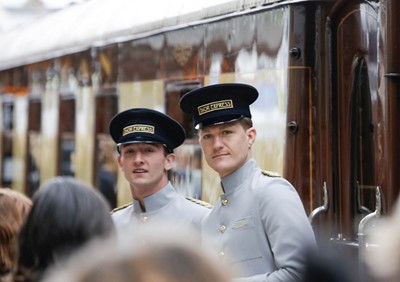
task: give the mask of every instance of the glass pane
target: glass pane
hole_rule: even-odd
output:
[[[1,158],[2,162],[1,167],[2,168],[1,175],[1,183],[2,187],[11,187],[12,181],[12,146],[13,138],[12,134],[13,124],[13,117],[14,107],[12,101],[12,96],[3,96],[2,115],[2,147]]]
[[[117,206],[117,188],[116,186],[117,182],[118,168],[116,147],[114,142],[108,134],[98,134],[97,139],[97,146],[98,144],[97,153],[98,161],[94,162],[98,165],[97,170],[97,175],[96,186],[109,203],[111,210]]]
[[[176,189],[180,194],[198,199],[201,199],[202,192],[201,189],[201,147],[197,144],[183,144],[175,150],[176,156],[175,166],[172,171],[171,176],[171,181]]]

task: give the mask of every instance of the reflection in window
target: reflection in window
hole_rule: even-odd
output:
[[[201,199],[201,147],[197,144],[184,144],[175,150],[176,157],[175,166],[172,171],[172,176],[171,181],[176,189],[180,194],[198,199]]]
[[[374,156],[373,127],[371,97],[367,68],[364,58],[357,58],[355,62],[354,77],[352,88],[351,109],[351,137],[350,176],[355,205],[354,205],[354,215],[365,215],[375,210],[375,191],[376,187],[374,175]]]
[[[109,134],[109,128],[108,130],[109,123],[112,118],[118,111],[118,98],[115,88],[107,88],[109,89],[101,88],[101,95],[97,95],[96,100],[96,116],[95,129],[96,133],[95,168],[95,178],[96,180],[95,185],[107,200],[111,209],[115,208],[117,205],[117,185],[118,167],[115,144]]]
[[[3,95],[2,116],[2,150],[1,154],[2,154],[1,158],[2,162],[1,167],[2,168],[1,175],[1,185],[4,187],[11,187],[12,183],[12,152],[13,132],[12,134],[13,126],[13,117],[14,111],[13,96],[9,95]]]
[[[28,146],[27,169],[27,180],[26,191],[29,196],[32,196],[39,187],[40,183],[40,169],[39,162],[40,164],[41,146],[41,133],[40,135],[41,127],[41,104],[40,100],[31,99],[29,102],[29,110],[28,117],[29,115],[28,126]]]
[[[118,166],[116,154],[116,150],[115,143],[109,135],[102,133],[104,134],[98,134],[96,138],[97,148],[97,153],[98,161],[96,161],[97,167],[97,181],[96,185],[101,193],[109,203],[111,209],[117,208],[117,186]]]
[[[39,166],[41,151],[41,137],[40,132],[36,132],[30,131],[28,137],[29,147],[28,151],[27,174],[27,188],[26,188],[28,196],[32,196],[39,187],[40,185],[40,166]]]
[[[74,175],[74,171],[73,162],[75,147],[75,99],[65,99],[60,101],[60,118],[59,116],[60,124],[60,140],[59,155],[59,175],[72,176]]]
[[[171,81],[166,83],[166,114],[173,118],[181,124],[185,130],[186,134],[186,142],[175,150],[176,158],[175,165],[170,174],[171,181],[176,189],[180,194],[198,199],[201,199],[201,149],[198,143],[196,135],[196,131],[194,127],[192,117],[185,113],[183,113],[179,106],[179,100],[184,94],[201,86],[200,82],[196,81]]]
[[[61,139],[60,150],[60,175],[67,176],[74,176],[74,168],[73,166],[74,160],[75,142],[72,135],[63,135],[63,138]]]
[[[193,120],[191,116],[185,113],[181,110],[179,106],[179,102],[182,96],[190,91],[198,88],[202,85],[197,81],[171,81],[166,84],[166,114],[173,118],[181,124],[185,130],[187,139],[195,138],[196,134],[196,131],[193,125]]]
[[[2,142],[3,147],[2,158],[2,174],[1,172],[2,178],[2,187],[11,187],[12,181],[12,136],[9,134],[3,134],[3,138]]]

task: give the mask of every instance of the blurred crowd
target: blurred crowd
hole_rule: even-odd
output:
[[[187,281],[200,282],[221,282],[236,281],[231,275],[236,271],[214,257],[206,248],[201,247],[199,233],[189,229],[184,231],[171,228],[167,225],[149,225],[139,231],[128,229],[117,237],[108,204],[101,194],[84,183],[70,177],[57,177],[45,183],[31,200],[21,193],[7,188],[0,188],[0,282],[24,281],[65,282],[104,282],[108,281],[123,282],[183,282]],[[319,253],[313,252],[303,253],[307,261],[305,274],[301,281],[313,282],[318,281],[339,282],[371,281],[390,282],[399,281],[400,273],[398,266],[400,262],[399,241],[400,221],[400,207],[393,214],[383,219],[378,231],[373,234],[375,242],[379,242],[379,246],[369,251],[366,258],[366,267],[369,271],[368,275],[354,273],[357,268],[340,253],[328,248],[320,249]]]
[[[117,237],[107,202],[99,192],[86,184],[71,177],[55,177],[44,184],[33,197],[32,200],[20,193],[7,188],[0,188],[0,242],[1,282],[28,281],[77,281],[153,282],[160,281],[170,282],[199,281],[220,282],[229,281],[229,271],[203,249],[199,248],[199,233],[188,229],[183,232],[169,226],[151,225],[138,231],[128,229]]]
[[[178,122],[161,112],[144,108],[129,109],[114,116],[110,123],[110,133],[118,152],[117,165],[129,185],[132,199],[130,204],[110,210],[115,201],[107,201],[102,187],[93,187],[71,176],[58,176],[44,182],[31,199],[15,191],[6,188],[0,189],[0,282],[110,282],[279,282],[391,282],[400,281],[399,265],[400,261],[400,208],[381,221],[373,234],[368,234],[368,242],[374,242],[374,248],[368,246],[358,262],[352,261],[334,244],[319,245],[296,189],[285,178],[261,169],[252,156],[251,149],[256,139],[256,130],[253,126],[249,106],[258,98],[258,92],[253,86],[241,84],[221,84],[203,87],[185,94],[180,101],[181,108],[194,117],[195,125],[199,127],[199,142],[206,161],[220,176],[223,193],[214,206],[178,193],[170,181],[169,174],[176,159],[174,150],[185,141],[185,131]],[[108,170],[115,173],[115,165],[110,165]],[[112,163],[112,157],[102,163]]]

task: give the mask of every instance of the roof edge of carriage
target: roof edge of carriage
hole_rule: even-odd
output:
[[[306,1],[304,0],[208,0],[195,2],[184,0],[162,1],[157,4],[162,6],[154,10],[154,3],[150,1],[112,0],[89,0],[43,17],[27,25],[8,32],[2,33],[0,37],[0,71],[14,68],[72,54],[86,51],[96,47],[101,47],[137,39],[210,21],[215,21],[243,13],[255,12],[260,9],[269,8],[273,6]]]

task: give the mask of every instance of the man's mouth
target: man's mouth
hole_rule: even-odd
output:
[[[213,159],[221,157],[226,156],[229,154],[227,153],[221,153],[213,155],[212,159],[213,157]]]

